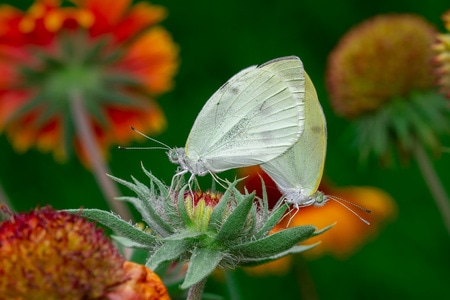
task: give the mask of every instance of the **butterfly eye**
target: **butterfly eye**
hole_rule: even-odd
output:
[[[179,162],[179,156],[177,151],[175,150],[177,149],[172,149],[167,152],[169,159],[172,163],[176,163]]]

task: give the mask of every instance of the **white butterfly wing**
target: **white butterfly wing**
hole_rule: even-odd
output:
[[[275,181],[282,193],[286,193],[290,190],[300,191],[302,195],[309,196],[316,192],[322,177],[326,153],[326,143],[327,137],[325,117],[312,81],[305,71],[305,117],[304,130],[296,144],[286,152],[274,159],[261,165],[262,169]]]
[[[260,164],[270,160],[283,153],[295,143],[303,130],[305,80],[303,67],[302,63],[298,57],[291,56],[272,60],[262,65],[245,69],[234,76],[221,87],[207,102],[197,117],[192,128],[186,144],[186,155],[190,161],[202,161],[211,172],[218,172],[239,167]]]

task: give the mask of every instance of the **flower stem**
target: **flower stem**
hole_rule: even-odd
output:
[[[240,293],[237,285],[235,275],[235,271],[225,270],[224,273],[225,271],[226,280],[230,299],[241,299]]]
[[[304,258],[299,255],[296,255],[295,262],[295,272],[296,278],[301,295],[301,299],[311,300],[315,300],[319,299],[314,281],[308,267],[307,263]]]
[[[414,149],[414,153],[418,163],[419,167],[424,178],[432,194],[448,232],[450,235],[450,202],[448,197],[444,189],[440,180],[435,171],[425,151],[420,144],[421,143],[416,143]]]
[[[203,292],[207,278],[208,277],[206,277],[196,284],[191,286],[188,293],[187,300],[200,300],[202,297]]]
[[[14,212],[14,209],[11,203],[4,190],[2,185],[0,183],[0,206],[3,205],[5,205],[10,212]],[[1,215],[1,210],[0,212],[0,217]]]
[[[78,136],[91,164],[95,178],[100,187],[102,192],[110,207],[124,219],[129,220],[131,219],[131,215],[130,211],[124,202],[115,200],[114,198],[120,196],[118,188],[106,175],[106,174],[110,173],[108,166],[106,165],[96,142],[92,128],[89,123],[89,119],[87,115],[81,93],[77,90],[72,90],[70,93],[70,98],[71,109]]]

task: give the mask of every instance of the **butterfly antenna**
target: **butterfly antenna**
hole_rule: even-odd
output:
[[[358,208],[359,209],[366,213],[371,213],[371,210],[365,208],[352,202],[339,197],[333,196],[329,198],[334,198],[335,201],[338,200],[342,202],[344,202]]]
[[[163,146],[165,148],[161,148],[165,150],[169,150],[172,148],[162,142],[159,141],[150,137],[138,130],[132,126],[130,128],[137,133],[142,136],[150,140]]]
[[[363,218],[361,216],[348,206],[346,204],[342,203],[342,199],[333,197],[329,197],[329,199],[333,200],[344,207],[356,216],[363,222],[368,225],[370,225],[370,222],[369,222]],[[344,201],[344,202],[353,204],[354,205],[362,209],[362,208],[356,205],[355,204],[348,201]],[[370,212],[369,210],[368,212]]]
[[[118,149],[121,150],[167,150],[167,148],[161,147],[128,147],[118,146]]]

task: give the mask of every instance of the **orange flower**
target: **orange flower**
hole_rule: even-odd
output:
[[[321,241],[320,245],[304,253],[308,257],[317,256],[328,253],[340,258],[344,258],[352,254],[368,240],[376,236],[385,222],[390,220],[396,215],[396,207],[392,198],[382,190],[371,187],[357,187],[335,188],[322,182],[320,190],[326,194],[348,201],[371,211],[369,215],[361,211],[361,216],[372,224],[367,225],[346,208],[334,200],[330,200],[322,207],[309,206],[300,208],[298,211],[294,209],[288,214],[284,218],[272,231],[275,232],[284,228],[311,224],[320,228],[326,227],[330,224],[336,222],[335,226],[330,230],[308,240],[307,244],[312,244]],[[254,190],[261,196],[261,185],[259,175],[261,175],[265,183],[269,199],[273,205],[280,199],[281,195],[273,181],[258,167],[252,167],[241,170],[241,175],[248,176],[243,183],[249,192]],[[341,202],[359,214],[358,208],[350,204]],[[286,261],[277,261],[282,266],[286,265]]]
[[[378,235],[381,229],[382,225],[394,218],[396,214],[396,205],[392,198],[385,192],[379,189],[371,187],[355,187],[337,188],[322,184],[320,188],[324,192],[329,195],[349,201],[354,204],[362,207],[371,211],[371,214],[364,214],[363,218],[370,222],[368,226],[360,220],[347,209],[336,201],[330,200],[322,207],[315,207],[311,206],[303,208],[294,216],[289,224],[289,227],[300,226],[306,224],[313,224],[319,228],[327,227],[332,222],[336,222],[332,229],[307,241],[311,243],[322,241],[320,245],[304,253],[306,256],[315,257],[328,253],[340,258],[347,257],[359,249],[364,243]],[[291,215],[287,215],[280,225],[287,226]],[[343,203],[351,209],[360,214],[358,209],[349,204]],[[293,210],[291,214],[296,213]]]
[[[169,299],[167,291],[158,276],[145,267],[124,260],[117,249],[105,235],[92,223],[77,215],[56,211],[48,207],[25,213],[11,215],[10,220],[0,223],[0,295],[9,299],[117,299],[134,299],[138,300]]]
[[[450,34],[450,11],[447,11],[442,17],[446,28],[449,32],[440,34],[437,35],[436,41],[432,48],[436,54],[434,60],[437,66],[435,72],[438,78],[438,84],[440,88],[441,93],[445,95],[448,98],[450,98]]]
[[[136,300],[169,300],[170,298],[166,288],[161,280],[154,272],[142,265],[127,261],[123,263],[123,268],[128,279],[112,289],[112,291],[107,294],[106,299],[111,300],[131,299]]]
[[[129,0],[73,0],[73,6],[61,5],[59,0],[37,0],[26,12],[4,5],[0,6],[0,81],[0,131],[5,131],[15,148],[22,152],[34,146],[43,151],[52,152],[56,159],[66,159],[74,142],[78,154],[84,159],[84,145],[80,142],[78,129],[73,122],[71,99],[75,93],[80,96],[88,117],[88,123],[103,154],[111,144],[125,144],[132,138],[139,138],[138,135],[130,135],[129,126],[133,125],[148,133],[159,133],[165,126],[165,118],[152,96],[169,90],[173,85],[172,80],[178,65],[178,50],[167,31],[157,25],[166,15],[166,10],[162,7],[141,2],[133,6]]]
[[[95,225],[76,215],[56,211],[48,207],[10,216],[10,220],[0,223],[0,295],[10,299],[90,299],[100,297],[111,286],[123,281],[125,274],[122,268],[124,260],[113,245]]]

